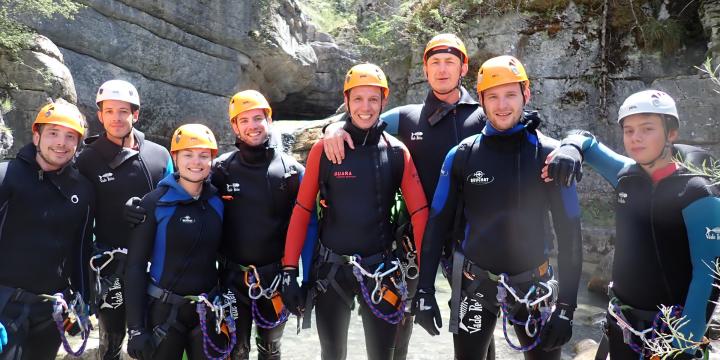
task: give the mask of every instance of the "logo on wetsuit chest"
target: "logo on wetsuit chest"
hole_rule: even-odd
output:
[[[411,132],[411,140],[415,141],[419,140],[423,140],[423,132]]]
[[[229,193],[234,192],[238,192],[240,191],[240,187],[239,183],[232,183],[230,184],[226,184],[226,191]]]
[[[475,185],[486,185],[491,183],[494,181],[494,177],[486,175],[485,173],[479,170],[477,171],[476,171],[472,174],[468,176],[467,180],[470,184]]]
[[[618,195],[617,202],[620,204],[626,204],[628,196],[628,194],[624,192],[619,192]]]
[[[706,238],[709,240],[720,240],[720,227],[715,227],[711,229],[711,228],[706,227]]]
[[[185,216],[181,218],[181,222],[185,224],[191,224],[195,223],[195,219],[194,219],[188,215]]]
[[[109,182],[115,180],[114,175],[113,173],[109,172],[98,176],[100,182],[103,183]]]
[[[333,172],[333,176],[337,179],[353,179],[357,177],[349,170],[345,170],[347,171],[335,171]]]

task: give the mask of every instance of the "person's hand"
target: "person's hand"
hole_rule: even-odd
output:
[[[152,334],[144,329],[128,329],[128,336],[127,351],[130,356],[135,359],[146,360],[152,359],[155,350],[155,346],[153,341]]]
[[[288,267],[282,270],[280,294],[284,304],[288,311],[297,316],[301,316],[304,309],[304,300],[302,295],[302,291],[297,281],[297,279],[299,272],[297,268]]]
[[[558,303],[550,318],[542,330],[540,337],[541,337],[542,350],[550,351],[561,347],[569,341],[572,336],[572,332],[573,316],[575,307],[566,304]]]
[[[1,322],[0,324],[0,353],[2,353],[4,347],[7,345],[8,339],[7,333],[5,328],[3,324]]]
[[[545,161],[545,165],[542,170],[541,177],[545,182],[556,181],[561,184],[569,187],[574,182],[579,182],[582,178],[582,166],[583,156],[576,146],[568,144],[563,144],[548,155]]]
[[[123,215],[125,220],[129,225],[132,228],[144,222],[147,216],[147,212],[144,208],[139,205],[141,200],[139,197],[131,197],[126,203],[124,207]]]
[[[442,320],[438,306],[433,291],[418,289],[412,304],[412,313],[415,317],[415,323],[421,325],[431,336],[439,335],[442,324]]]
[[[350,148],[354,150],[354,144],[349,134],[342,128],[344,121],[337,121],[339,122],[332,123],[327,126],[324,132],[323,141],[325,155],[333,164],[341,164],[343,159],[345,158],[345,152],[344,143],[347,143]]]

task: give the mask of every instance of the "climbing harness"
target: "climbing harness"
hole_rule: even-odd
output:
[[[262,288],[260,276],[257,269],[254,265],[250,265],[245,273],[244,283],[248,288],[248,294],[251,304],[251,314],[257,326],[266,329],[272,329],[286,322],[290,313],[284,305],[278,291],[277,290],[281,282],[281,273],[276,274],[269,287]],[[256,301],[261,298],[265,298],[271,301],[278,317],[276,321],[267,320],[260,312]]]
[[[91,269],[95,274],[95,292],[93,302],[98,306],[102,307],[101,303],[105,302],[106,296],[113,286],[119,286],[119,281],[124,271],[124,265],[127,254],[127,248],[118,248],[101,252],[91,257],[89,263]],[[105,276],[101,275],[103,270],[115,261],[117,262],[113,273]],[[122,294],[120,291],[120,298],[116,303],[122,304]],[[103,261],[97,265],[102,259],[106,259]]]
[[[196,311],[198,315],[203,339],[203,351],[206,357],[211,360],[222,360],[228,357],[231,353],[236,343],[236,328],[234,320],[229,311],[225,316],[225,307],[229,306],[228,302],[220,300],[220,296],[216,296],[212,304],[208,299],[207,294],[204,293],[198,296],[193,296],[185,297],[196,303]],[[224,350],[213,343],[208,334],[206,319],[208,307],[215,313],[215,331],[219,335],[222,331],[223,320],[228,329],[228,333],[230,340],[228,345]],[[208,350],[208,346],[221,355],[216,357],[212,356]]]
[[[539,335],[553,311],[553,308],[557,299],[558,285],[557,280],[551,279],[545,282],[541,281],[536,281],[528,290],[522,298],[509,281],[508,275],[503,273],[499,276],[497,288],[497,298],[503,317],[503,331],[507,344],[515,350],[522,351],[528,351],[533,349],[538,346],[541,340]],[[514,344],[509,337],[507,331],[507,327],[508,321],[513,325],[519,325],[523,327],[526,335],[534,341],[531,344],[524,346]],[[524,321],[516,319],[513,314],[524,307],[528,315]],[[513,297],[508,300],[508,294]]]
[[[368,272],[361,264],[362,258],[358,255],[354,255],[349,258],[347,263],[353,266],[352,272],[360,286],[361,295],[371,311],[375,316],[393,325],[397,324],[403,319],[407,298],[406,274],[399,260],[393,260],[390,262],[393,266],[383,272],[386,263],[380,263],[373,273]],[[383,299],[388,300],[391,304],[397,302],[397,295],[393,294],[383,282],[385,277],[397,272],[399,270],[401,274],[399,282],[393,277],[389,278],[400,294],[400,305],[396,307],[395,311],[389,314],[383,314],[376,306],[380,304]],[[372,292],[369,292],[364,280],[363,276],[370,278],[375,284]]]
[[[167,319],[164,323],[156,325],[153,329],[153,340],[156,346],[162,342],[172,326],[181,332],[186,332],[188,329],[178,322],[177,317],[180,307],[189,304],[195,303],[200,325],[203,341],[203,350],[208,359],[215,360],[221,360],[229,356],[236,343],[236,326],[231,311],[228,311],[232,304],[227,295],[217,295],[211,303],[207,294],[182,296],[156,286],[153,284],[149,284],[147,290],[147,294],[163,303],[171,304],[171,309]],[[215,330],[218,335],[224,330],[223,326],[227,327],[227,335],[229,338],[229,343],[227,347],[223,349],[213,343],[208,335],[207,324],[207,307],[211,310],[215,316]],[[217,357],[213,357],[209,352],[208,347],[221,355]]]
[[[668,326],[662,319],[662,311],[651,311],[636,309],[622,303],[618,298],[613,296],[608,303],[608,313],[615,321],[617,325],[621,330],[623,335],[623,342],[631,348],[636,353],[644,357],[650,357],[652,354],[646,345],[658,337],[658,335],[667,332]],[[649,323],[652,318],[651,326],[642,330],[638,330],[633,326],[631,321],[625,316],[625,312],[634,318]],[[671,308],[671,316],[674,318],[680,318],[683,310],[682,306],[677,305]],[[634,341],[633,336],[637,338],[640,341]]]
[[[67,353],[75,357],[79,357],[84,353],[92,326],[90,322],[88,308],[79,293],[75,293],[74,299],[68,305],[62,293],[57,293],[53,295],[39,295],[53,302],[53,310],[52,317],[60,334],[63,347]],[[75,325],[77,326],[80,334],[83,341],[79,349],[75,351],[71,348],[66,336],[66,332],[72,332]]]

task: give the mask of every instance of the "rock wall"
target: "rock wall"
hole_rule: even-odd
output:
[[[353,60],[335,45],[330,36],[318,31],[301,13],[295,0],[240,1],[224,0],[143,1],[139,0],[77,0],[86,6],[71,21],[64,19],[41,21],[31,15],[18,20],[48,37],[58,46],[75,81],[78,105],[90,119],[93,132],[99,131],[99,125],[95,120],[95,92],[102,82],[114,78],[127,79],[138,87],[142,102],[140,127],[152,138],[166,139],[177,124],[195,120],[209,123],[224,144],[233,142],[227,127],[227,105],[230,97],[240,89],[255,88],[264,93],[272,103],[276,117],[322,117],[332,113],[341,101],[341,85],[345,70]]]
[[[0,48],[0,100],[11,98],[13,107],[11,111],[4,115],[4,125],[12,129],[12,135],[5,133],[0,138],[3,157],[8,150],[12,154],[22,146],[31,140],[31,134],[30,127],[35,118],[40,107],[47,103],[48,98],[61,98],[74,103],[78,101],[71,72],[64,64],[64,58],[60,50],[47,38],[43,36],[36,36],[28,48],[21,50],[15,55]]]

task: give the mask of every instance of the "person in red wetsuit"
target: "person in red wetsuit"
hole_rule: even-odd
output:
[[[287,306],[297,312],[301,312],[303,296],[296,280],[298,273],[298,259],[304,244],[308,226],[319,192],[321,205],[320,238],[315,245],[305,320],[307,325],[312,307],[316,305],[316,316],[322,359],[345,359],[347,354],[347,333],[355,296],[359,296],[360,310],[366,337],[368,359],[392,359],[397,325],[402,320],[407,294],[405,283],[405,270],[397,259],[392,256],[393,228],[390,214],[397,190],[401,189],[409,211],[416,241],[419,249],[428,215],[427,203],[415,166],[407,149],[401,142],[383,131],[386,125],[379,117],[390,93],[385,76],[380,68],[372,64],[359,64],[349,70],[344,85],[344,96],[347,109],[344,128],[354,138],[355,150],[346,150],[346,157],[342,164],[332,164],[323,154],[323,140],[316,143],[311,150],[306,165],[306,170],[291,219],[286,241],[283,268],[282,296]]]

